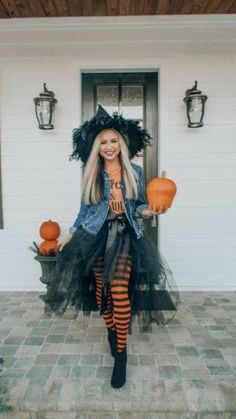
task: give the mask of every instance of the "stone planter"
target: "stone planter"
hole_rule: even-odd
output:
[[[57,258],[56,256],[43,256],[37,255],[33,258],[38,261],[39,261],[41,266],[42,272],[42,276],[39,278],[42,283],[48,285],[50,281],[50,275],[52,271],[56,264]]]

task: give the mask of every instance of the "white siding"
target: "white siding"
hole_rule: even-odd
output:
[[[166,170],[167,176],[174,179],[179,189],[172,208],[160,218],[160,246],[171,266],[180,290],[235,290],[236,264],[235,260],[236,242],[236,183],[236,55],[234,50],[215,54],[209,44],[209,53],[198,54],[187,51],[185,55],[177,53],[173,54],[171,43],[165,48],[165,54],[157,55],[158,47],[153,40],[148,47],[139,49],[139,54],[131,54],[132,49],[129,43],[126,49],[124,43],[119,47],[119,39],[116,39],[116,49],[110,48],[104,51],[103,45],[91,44],[94,35],[90,33],[89,55],[85,44],[78,43],[76,55],[69,56],[66,43],[60,47],[60,57],[42,54],[48,43],[35,45],[35,57],[32,48],[28,57],[25,44],[23,50],[25,57],[10,53],[0,59],[1,84],[1,147],[4,229],[0,231],[0,290],[34,290],[45,289],[38,279],[41,274],[38,262],[34,261],[34,254],[27,248],[33,241],[40,242],[38,231],[40,224],[49,218],[59,222],[63,235],[67,234],[78,212],[80,200],[80,164],[74,161],[69,162],[68,157],[72,149],[71,134],[72,129],[79,126],[81,121],[81,89],[80,72],[85,69],[95,70],[130,71],[155,69],[159,71],[159,171]],[[38,129],[34,109],[33,98],[42,91],[44,81],[55,93],[58,102],[56,110],[55,131],[43,131]],[[203,129],[188,129],[183,99],[186,89],[191,88],[198,79],[198,87],[208,96]],[[110,35],[111,28],[106,31],[106,40]],[[155,39],[155,32],[152,27],[152,38]],[[42,57],[38,58],[39,45]]]

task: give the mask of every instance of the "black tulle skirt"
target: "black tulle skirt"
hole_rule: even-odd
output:
[[[60,315],[64,314],[68,306],[72,307],[77,312],[82,311],[87,316],[93,311],[100,311],[101,315],[106,308],[107,290],[114,274],[118,257],[128,261],[131,257],[132,265],[129,283],[129,297],[131,308],[131,315],[130,326],[134,318],[138,319],[140,331],[147,331],[153,322],[163,326],[175,317],[180,299],[178,289],[171,270],[163,256],[144,231],[144,235],[138,239],[134,231],[124,215],[120,216],[109,213],[106,221],[97,235],[90,234],[80,227],[73,235],[70,241],[64,246],[62,250],[57,252],[57,262],[51,274],[46,294],[39,297],[45,302],[45,312]],[[96,300],[96,285],[95,272],[98,260],[104,259],[102,303],[99,307]]]

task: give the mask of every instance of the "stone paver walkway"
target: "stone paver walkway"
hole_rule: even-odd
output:
[[[110,382],[113,360],[109,352],[105,328],[102,319],[97,312],[86,318],[82,313],[76,316],[70,308],[63,317],[47,317],[43,312],[43,304],[37,292],[0,292],[0,353],[1,358],[0,407],[0,418],[23,419],[145,419],[236,418],[236,292],[182,292],[178,313],[171,323],[163,327],[154,326],[151,333],[140,334],[134,324],[132,335],[128,335],[128,354],[127,381],[124,387],[118,390],[111,389]]]

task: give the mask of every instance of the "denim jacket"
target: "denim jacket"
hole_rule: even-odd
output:
[[[81,200],[81,206],[77,217],[73,225],[69,231],[71,235],[81,226],[86,231],[91,234],[96,235],[103,225],[107,217],[109,210],[110,188],[110,179],[106,171],[104,169],[104,199],[97,204],[84,204],[83,200]],[[138,239],[143,235],[141,226],[137,219],[137,214],[141,215],[143,209],[148,207],[145,191],[144,175],[141,166],[131,163],[133,168],[138,175],[138,199],[129,199],[125,198],[125,184],[122,176],[121,181],[121,186],[124,202],[126,216],[131,226],[134,230]]]

